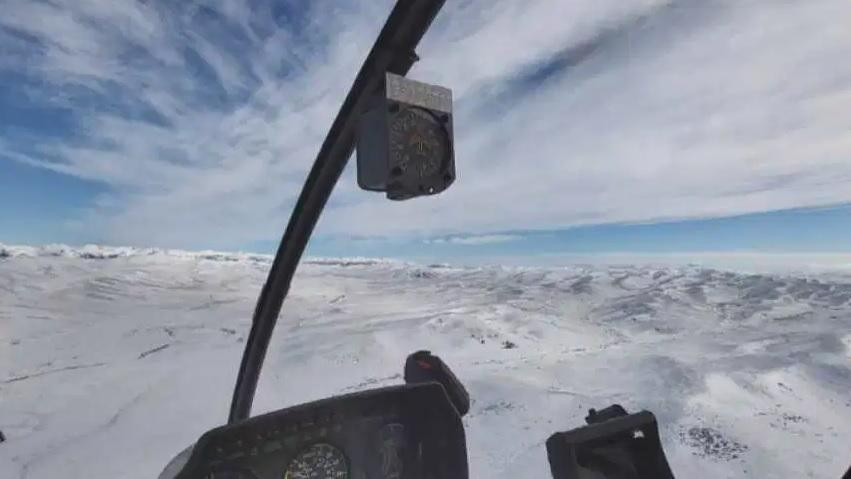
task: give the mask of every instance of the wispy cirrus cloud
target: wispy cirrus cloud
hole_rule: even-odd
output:
[[[509,234],[490,234],[488,235],[478,235],[456,236],[452,236],[445,238],[436,238],[425,241],[430,244],[448,244],[474,246],[489,244],[494,244],[511,242],[521,240],[523,237],[519,235]]]
[[[340,183],[318,231],[351,235],[486,237],[496,231],[562,227],[576,224],[714,216],[851,201],[851,62],[851,31],[847,27],[851,4],[843,0],[773,2],[768,0],[661,0],[552,2],[548,0],[449,1],[419,50],[424,60],[411,72],[417,79],[444,84],[456,90],[458,184],[438,197],[395,204],[355,188],[351,170]],[[0,22],[0,73],[23,105],[41,108],[70,125],[57,131],[17,127],[0,130],[1,157],[108,184],[111,193],[98,199],[76,224],[117,243],[226,247],[278,236],[321,140],[392,2],[286,1],[156,2],[89,0],[57,3],[6,0]]]

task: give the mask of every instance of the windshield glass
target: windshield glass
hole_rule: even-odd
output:
[[[266,356],[252,413],[257,414],[351,392],[402,384],[405,359],[413,351],[430,350],[449,364],[470,395],[471,409],[463,419],[471,478],[551,477],[545,443],[552,434],[583,426],[589,409],[617,405],[655,413],[668,462],[677,477],[841,477],[851,459],[851,156],[850,4],[846,0],[717,2],[492,0],[488,2],[447,2],[415,50],[420,60],[406,75],[411,51],[380,50],[393,87],[370,88],[347,139],[362,138],[325,209],[295,276]],[[284,227],[322,142],[395,2],[236,0],[224,2],[11,2],[0,16],[0,276],[0,477],[156,477],[170,459],[209,429],[224,423],[258,300]]]

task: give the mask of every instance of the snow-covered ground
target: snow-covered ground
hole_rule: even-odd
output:
[[[262,374],[254,412],[268,411],[333,394],[401,382],[402,361],[409,352],[427,348],[443,356],[469,388],[474,402],[466,423],[472,478],[549,478],[544,441],[551,433],[581,425],[588,408],[620,403],[631,410],[650,409],[659,418],[668,457],[677,477],[838,478],[851,462],[851,274],[743,274],[686,266],[572,266],[547,269],[508,267],[459,268],[364,260],[328,260],[303,263],[287,301]],[[224,419],[257,292],[269,266],[266,256],[107,248],[33,248],[0,246],[0,428],[8,439],[0,445],[0,478],[154,478],[173,455]]]

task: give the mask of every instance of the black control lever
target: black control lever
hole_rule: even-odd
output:
[[[590,409],[587,417],[585,418],[586,424],[590,425],[600,423],[619,417],[628,416],[627,412],[620,404],[615,404],[599,411],[595,409]]]
[[[406,384],[430,382],[437,382],[443,386],[460,416],[466,415],[470,407],[470,400],[469,395],[465,388],[448,366],[437,356],[433,355],[428,351],[418,351],[408,356],[404,370],[404,377]]]

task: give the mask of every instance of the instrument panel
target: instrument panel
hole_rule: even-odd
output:
[[[460,416],[450,401],[444,388],[437,383],[403,385],[361,392],[323,400],[254,417],[242,422],[213,429],[200,438],[181,472],[175,476],[179,479],[430,479],[449,478],[467,479],[467,469],[465,438]]]

